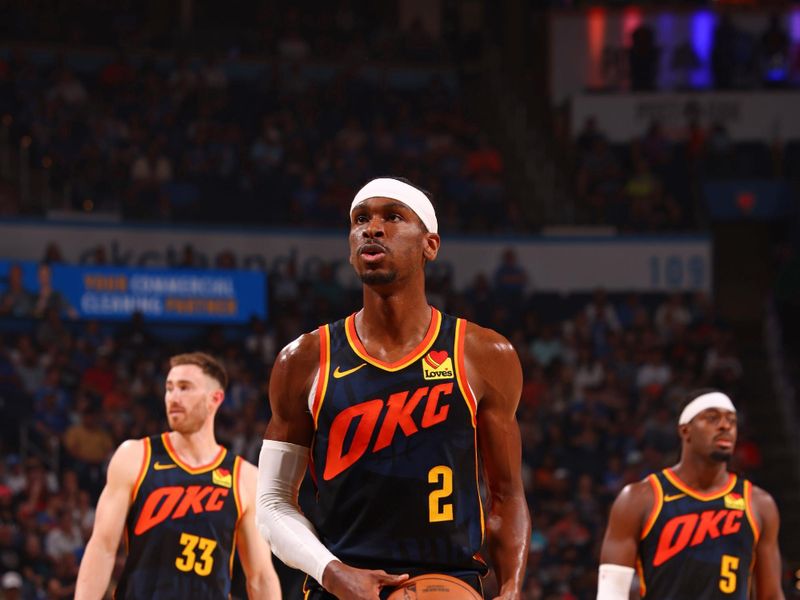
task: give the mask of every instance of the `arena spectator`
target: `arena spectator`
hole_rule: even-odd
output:
[[[8,286],[0,298],[0,315],[8,315],[20,318],[32,315],[34,304],[34,295],[23,287],[23,273],[20,264],[13,264],[9,267],[8,276]]]

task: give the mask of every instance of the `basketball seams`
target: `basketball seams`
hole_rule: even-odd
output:
[[[482,598],[473,587],[461,579],[444,574],[426,574],[411,578],[390,594],[389,600],[402,600],[408,597],[408,594],[400,594],[412,588],[414,589],[412,597],[421,600],[443,599],[455,593],[457,598],[463,598],[462,591],[472,599]],[[446,589],[430,589],[440,587]]]

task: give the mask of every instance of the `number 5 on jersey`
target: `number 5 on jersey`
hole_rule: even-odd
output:
[[[218,543],[214,540],[186,533],[182,533],[180,539],[180,543],[183,547],[181,555],[176,558],[175,565],[178,570],[185,572],[189,572],[193,571],[200,576],[206,576],[210,574],[213,568],[213,564],[214,560],[212,554]],[[199,559],[197,557],[197,550],[201,553]]]
[[[722,557],[721,563],[719,589],[724,593],[732,593],[736,590],[737,582],[737,574],[736,572],[739,566],[739,558],[725,554]]]
[[[428,482],[436,487],[429,495],[429,522],[437,522],[452,521],[454,517],[453,504],[442,501],[452,495],[453,489],[453,476],[452,469],[444,465],[439,465],[432,468],[428,474]]]

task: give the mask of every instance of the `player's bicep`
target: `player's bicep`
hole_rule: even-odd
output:
[[[626,487],[620,494],[612,505],[608,523],[602,545],[600,559],[600,564],[612,564],[630,567],[635,567],[640,538],[643,511],[643,493],[634,484]]]
[[[759,599],[773,600],[784,598],[780,582],[781,576],[781,559],[778,542],[779,522],[779,514],[774,501],[770,495],[762,490],[754,490],[754,499],[761,521],[762,530],[756,548],[754,567],[757,593]]]
[[[522,494],[520,473],[521,463],[521,440],[516,414],[522,387],[522,370],[517,354],[509,342],[501,336],[488,330],[481,330],[468,337],[467,353],[468,367],[480,375],[479,381],[469,383],[480,391],[477,415],[478,441],[490,491],[493,495]]]
[[[490,494],[494,496],[504,496],[514,493],[522,493],[520,473],[521,465],[521,440],[519,427],[513,415],[509,416],[507,412],[487,403],[481,407],[478,413],[478,442]]]
[[[106,550],[115,551],[119,543],[128,511],[130,507],[132,494],[135,483],[144,455],[144,442],[140,440],[125,442],[116,452],[110,461],[107,473],[107,482],[100,496],[96,509],[92,538],[94,542],[102,545]]]
[[[273,367],[269,384],[269,393],[272,416],[263,437],[268,439],[296,444],[309,447],[313,433],[313,424],[308,403],[308,397],[319,368],[319,336],[315,334],[306,334],[291,343],[280,352]]]

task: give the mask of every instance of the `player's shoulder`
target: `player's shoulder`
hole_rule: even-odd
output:
[[[655,500],[655,493],[653,484],[651,482],[655,475],[650,475],[638,481],[625,485],[618,495],[615,501],[615,505],[625,510],[625,512],[630,512],[631,516],[638,516],[642,511],[647,509],[652,506]]]
[[[238,455],[239,461],[240,476],[243,478],[249,478],[257,476],[257,467],[243,457],[239,456]]]
[[[465,334],[465,352],[469,355],[475,355],[487,357],[495,356],[500,358],[505,357],[514,358],[518,361],[516,352],[510,341],[504,336],[495,330],[485,327],[479,325],[470,321],[466,321]]]
[[[761,519],[777,518],[778,512],[777,504],[771,494],[762,488],[751,483],[752,488],[751,495],[751,505]]]
[[[149,449],[149,438],[141,438],[139,439],[129,439],[121,443],[117,448],[111,458],[108,468],[108,478],[123,481],[131,481],[136,478],[141,471]]]
[[[276,366],[281,366],[288,367],[300,363],[319,360],[320,344],[320,337],[319,330],[314,330],[309,332],[304,333],[284,346],[279,353],[275,362]]]
[[[146,438],[128,439],[122,442],[117,448],[112,457],[112,460],[123,461],[128,461],[137,457],[142,459],[144,456],[150,443],[149,438],[145,437]],[[134,467],[138,468],[140,466],[137,462]]]

